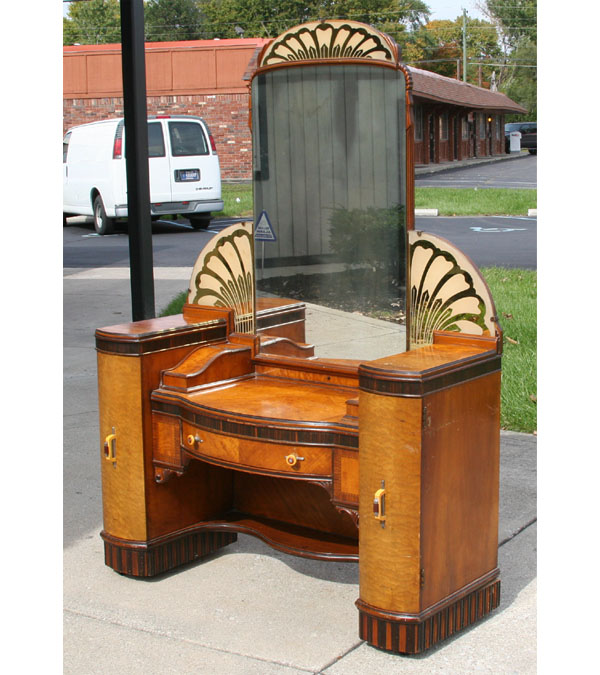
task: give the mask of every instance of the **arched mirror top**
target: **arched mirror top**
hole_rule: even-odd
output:
[[[301,63],[321,61],[342,63],[347,60],[367,62],[373,65],[399,66],[399,48],[390,37],[370,26],[359,22],[344,20],[328,20],[308,23],[291,28],[265,46],[258,60],[259,71],[265,68],[276,66],[287,66]]]

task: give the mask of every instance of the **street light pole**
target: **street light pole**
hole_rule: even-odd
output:
[[[149,177],[144,34],[144,17],[143,0],[120,0],[121,21],[123,90],[124,101],[125,151],[127,183],[128,222],[132,308],[132,321],[155,318],[152,242],[152,226],[150,214],[150,200]]]

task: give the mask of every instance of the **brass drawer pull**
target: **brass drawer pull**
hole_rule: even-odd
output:
[[[305,457],[300,457],[294,453],[291,454],[286,456],[285,460],[288,466],[292,467],[296,465],[298,461],[304,461]]]
[[[199,436],[198,434],[194,435],[190,434],[187,437],[187,444],[193,447],[195,443],[202,443],[203,441]]]

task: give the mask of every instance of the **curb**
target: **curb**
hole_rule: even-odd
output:
[[[426,175],[436,173],[452,171],[479,165],[491,164],[498,162],[516,160],[531,156],[527,153],[523,153],[512,155],[500,155],[478,159],[460,160],[455,160],[447,165],[443,164],[427,165],[421,165],[415,166],[415,176],[420,175]]]

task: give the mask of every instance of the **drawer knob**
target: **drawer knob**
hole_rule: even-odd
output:
[[[298,461],[302,461],[306,458],[300,457],[294,453],[291,454],[286,456],[285,460],[287,464],[288,465],[292,467],[296,465]]]
[[[201,438],[200,438],[198,434],[194,435],[190,434],[186,438],[188,445],[192,446],[196,443],[201,443],[203,442]]]

